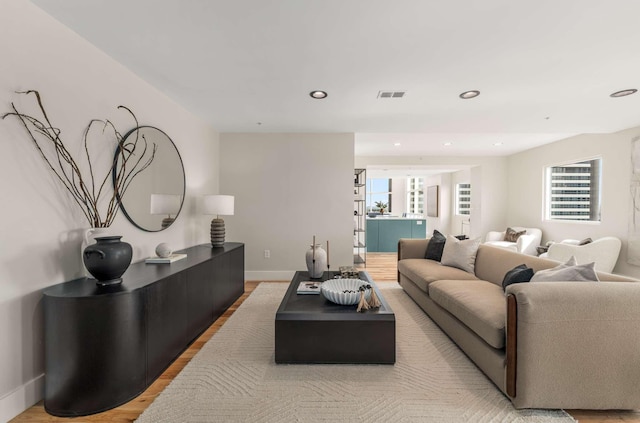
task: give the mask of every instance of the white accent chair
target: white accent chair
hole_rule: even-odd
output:
[[[528,255],[537,256],[537,247],[541,244],[542,234],[541,229],[535,228],[513,227],[511,228],[518,232],[526,229],[526,233],[517,238],[517,242],[512,242],[504,241],[506,231],[499,232],[497,231],[491,231],[487,233],[484,244],[504,248],[524,254]]]
[[[547,253],[543,254],[546,258],[562,262],[566,262],[571,256],[575,257],[578,264],[583,264],[595,262],[595,270],[602,272],[611,273],[618,259],[621,247],[621,240],[615,237],[602,237],[590,243],[578,246],[579,240],[564,240],[559,243],[554,243],[549,246]]]

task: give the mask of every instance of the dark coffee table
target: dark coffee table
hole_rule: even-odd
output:
[[[338,272],[325,272],[322,279],[310,279],[307,271],[298,271],[294,276],[276,314],[275,327],[275,363],[324,363],[391,364],[395,363],[395,315],[374,283],[366,272],[359,272],[359,278],[370,283],[375,290],[382,303],[380,308],[357,312],[356,305],[343,306],[335,304],[326,299],[321,295],[298,295],[296,291],[300,281],[309,280],[325,280],[333,277]]]

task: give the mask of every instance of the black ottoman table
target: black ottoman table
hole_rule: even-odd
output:
[[[302,295],[296,293],[300,281],[319,281],[331,278],[338,272],[325,272],[322,279],[311,279],[307,271],[297,271],[294,276],[276,314],[275,325],[275,363],[340,363],[363,364],[395,364],[395,315],[374,283],[366,272],[359,272],[359,278],[371,284],[382,304],[380,308],[356,312],[357,305],[337,305],[324,298],[322,294],[316,295]]]

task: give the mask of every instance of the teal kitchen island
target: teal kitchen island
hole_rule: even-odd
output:
[[[376,217],[374,218],[367,218],[366,223],[366,240],[367,252],[397,252],[397,247],[399,239],[404,238],[426,238],[426,219],[407,218],[397,217]]]

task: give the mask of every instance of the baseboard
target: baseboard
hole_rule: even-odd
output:
[[[295,271],[245,271],[245,280],[250,281],[266,281],[270,280],[275,281],[290,280],[294,277]]]
[[[1,398],[0,399],[0,421],[2,422],[9,421],[44,398],[44,388],[45,376],[42,374]]]

